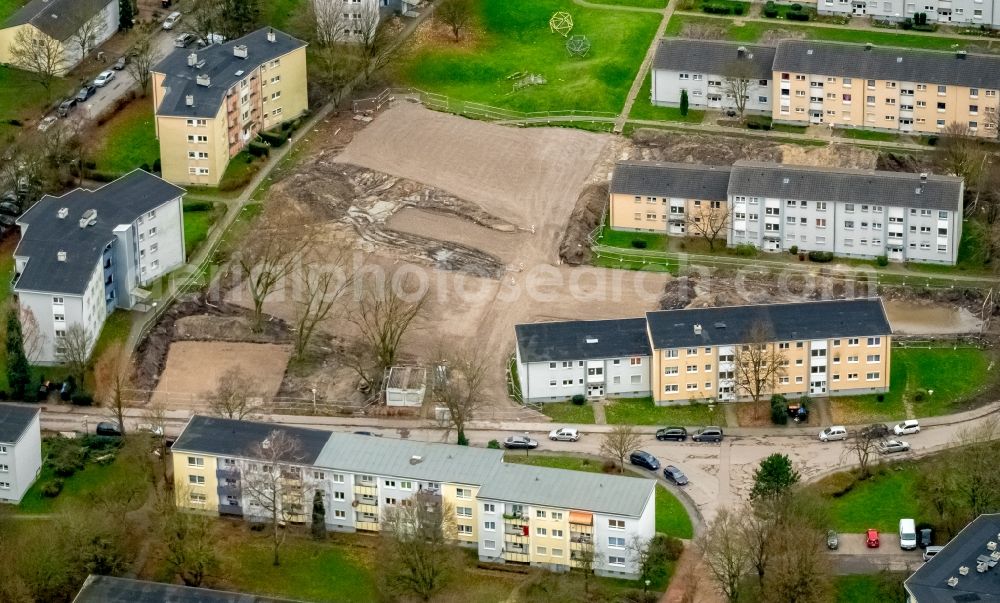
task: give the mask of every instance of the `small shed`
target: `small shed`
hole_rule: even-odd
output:
[[[404,407],[422,407],[426,389],[427,371],[422,367],[397,366],[390,368],[385,390],[385,397],[387,406]]]

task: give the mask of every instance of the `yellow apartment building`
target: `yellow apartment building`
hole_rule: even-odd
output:
[[[776,122],[801,125],[824,124],[834,127],[864,128],[909,133],[936,134],[952,123],[957,123],[979,137],[997,138],[996,114],[1000,105],[1000,57],[972,54],[961,51],[953,53],[826,42],[786,40],[778,44],[774,61],[772,118]]]
[[[301,116],[308,109],[305,43],[273,28],[263,28],[236,40],[195,50],[178,48],[155,66],[152,73],[152,91],[163,179],[179,184],[205,186],[218,185],[231,159],[243,150],[259,133]]]
[[[708,219],[708,214],[715,214],[716,219],[727,220],[727,191],[730,174],[729,167],[679,163],[636,161],[621,161],[616,164],[609,189],[609,218],[611,227],[616,230],[654,232],[675,235],[685,235],[692,227],[691,221]],[[725,238],[725,227],[720,238]]]

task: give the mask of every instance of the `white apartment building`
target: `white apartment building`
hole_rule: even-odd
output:
[[[681,90],[687,90],[690,108],[723,110],[734,108],[734,98],[726,85],[726,75],[749,75],[753,78],[747,87],[746,113],[770,114],[772,104],[771,93],[772,66],[776,47],[750,45],[724,41],[667,38],[660,41],[653,61],[651,91],[651,104],[676,107],[680,104]]]
[[[892,261],[911,261],[952,265],[956,263],[962,228],[964,183],[960,178],[925,174],[797,166],[741,161],[733,165],[728,193],[732,216],[727,244],[731,247],[748,242],[765,251],[788,251],[793,245],[803,251],[825,251],[840,256],[872,259],[885,255]]]
[[[30,407],[5,404],[0,404],[0,502],[17,504],[37,478],[41,468],[40,410],[36,407]]]
[[[578,394],[597,399],[605,396],[622,397],[648,396],[650,391],[650,349],[645,318],[634,319],[546,322],[515,325],[518,378],[523,399],[530,402],[567,400]]]
[[[951,23],[960,23],[993,27],[997,25],[994,0],[818,0],[816,6],[818,14],[826,14],[856,16],[868,16],[891,21],[901,21],[907,18],[913,19],[917,13],[926,13],[928,22]]]
[[[172,447],[177,505],[188,510],[258,519],[267,515],[245,485],[256,472],[269,470],[255,451],[267,447],[279,431],[296,442],[296,450],[282,464],[281,506],[288,505],[291,522],[311,522],[311,507],[316,491],[323,494],[327,530],[379,532],[387,513],[422,492],[454,514],[455,532],[451,536],[457,544],[476,548],[482,561],[526,564],[563,572],[580,565],[581,550],[601,552],[594,565],[595,574],[630,578],[637,577],[637,561],[627,547],[635,537],[646,540],[655,535],[655,480],[587,473],[503,463],[503,452],[498,450],[325,431],[195,415]]]
[[[96,342],[106,318],[117,308],[130,309],[146,294],[141,288],[185,263],[182,199],[184,190],[142,170],[136,170],[95,190],[77,189],[59,197],[47,195],[16,220],[21,232],[21,239],[14,252],[15,266],[14,291],[22,308],[32,313],[39,327],[40,344],[30,360],[34,364],[53,364],[58,361],[61,348],[60,341],[72,325],[80,325],[86,330],[90,347]]]

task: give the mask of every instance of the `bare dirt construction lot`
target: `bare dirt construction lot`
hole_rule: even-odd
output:
[[[255,378],[258,391],[265,396],[272,396],[276,394],[282,382],[291,349],[290,345],[215,341],[175,341],[170,344],[165,367],[153,396],[153,401],[168,404],[189,400],[195,403],[202,402],[215,388],[220,376],[232,367],[238,367]]]

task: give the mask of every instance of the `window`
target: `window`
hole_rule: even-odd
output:
[[[333,474],[332,479],[333,483],[344,483],[344,475],[342,474]]]
[[[334,492],[334,494],[333,498],[336,500],[345,500],[345,493],[343,492]]]
[[[536,518],[545,519],[547,515],[546,511],[542,510],[536,510]]]
[[[554,547],[551,551],[551,555],[554,556],[559,557],[563,556],[563,549],[555,548]]]
[[[471,490],[466,488],[456,488],[456,498],[463,499],[467,499],[471,497]]]
[[[484,512],[489,513],[495,513],[495,504],[491,503],[486,503],[483,507]]]
[[[393,506],[397,505],[397,499],[393,497],[386,497],[385,500],[385,504],[388,505]]]
[[[609,529],[616,529],[625,530],[625,520],[609,519],[608,524]]]
[[[563,518],[563,512],[557,512],[553,511],[551,514],[553,520],[561,521]],[[559,534],[561,537],[561,531],[559,531],[558,530]]]
[[[189,499],[192,504],[205,504],[206,500],[206,495],[203,493],[190,493]]]
[[[539,555],[547,555],[547,547],[539,546],[537,547],[536,548],[536,553]]]
[[[633,357],[631,358],[630,359],[630,366],[641,366],[642,364],[642,358],[640,357]]]
[[[609,556],[608,561],[609,565],[620,566],[625,566],[625,558],[620,556]]]
[[[686,350],[686,354],[690,356],[691,355],[697,355],[698,351],[697,352],[697,348],[689,348]]]
[[[9,466],[6,464],[0,464],[0,472],[5,472],[3,473],[9,472]]]
[[[847,341],[849,346],[855,346],[859,345],[859,339],[857,338],[849,338]]]
[[[866,374],[866,380],[870,381],[877,380],[881,377],[879,372],[870,372]]]
[[[492,540],[484,540],[483,545],[485,549],[494,550],[496,547],[496,541]]]
[[[664,375],[667,376],[677,375],[679,371],[677,366],[667,366],[669,367],[664,367]]]
[[[880,337],[869,337],[867,340],[867,345],[870,347],[879,346],[880,344]]]
[[[669,384],[664,386],[664,393],[677,393],[679,390],[679,386],[676,384]]]
[[[543,527],[536,527],[536,536],[547,536],[547,529]]]
[[[608,546],[614,548],[625,548],[625,537],[619,537],[613,536],[608,538]]]
[[[494,521],[488,521],[484,522],[484,529],[489,530],[495,530],[496,528],[496,522]]]
[[[880,355],[878,354],[870,354],[872,355],[867,355],[866,360],[869,363],[875,363],[880,362]]]
[[[947,90],[947,86],[943,85],[939,85],[938,87],[937,85],[937,93],[940,95],[946,94]]]
[[[196,485],[205,485],[205,477],[202,475],[189,475],[189,484]]]
[[[7,454],[7,446],[5,445],[0,445],[0,454]]]
[[[457,533],[460,535],[472,535],[472,525],[463,525],[459,524],[457,527]]]
[[[631,375],[630,378],[630,383],[635,384],[641,383],[641,375]]]
[[[334,517],[339,519],[343,519],[346,518],[346,512],[343,510],[335,510],[334,513]]]
[[[472,507],[463,507],[459,506],[461,507],[456,507],[456,515],[460,517],[472,517]]]
[[[686,372],[689,373],[694,373],[698,372],[698,366],[696,365],[688,365],[686,368]]]
[[[196,457],[188,456],[188,467],[195,467],[200,468],[204,467],[204,457]]]

